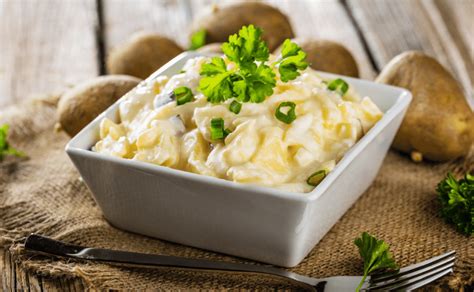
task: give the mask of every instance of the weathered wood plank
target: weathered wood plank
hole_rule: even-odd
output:
[[[346,0],[348,6],[365,37],[378,69],[380,69],[397,54],[409,50],[420,50],[435,57],[445,66],[449,69],[460,82],[468,95],[471,95],[471,81],[465,63],[451,37],[442,23],[436,19],[436,15],[440,11],[433,10],[434,6],[429,4],[431,0],[399,0],[395,1],[387,0]]]
[[[53,278],[43,277],[41,280],[41,286],[43,290],[41,291],[50,292],[58,291],[65,292],[81,292],[87,290],[84,284],[81,279],[77,278],[73,278],[69,279],[65,278]]]
[[[10,290],[13,284],[14,285],[11,281],[10,264],[9,255],[7,254],[6,253],[4,249],[0,249],[0,274],[1,272],[0,279],[0,283],[1,283],[0,287],[2,291],[10,291]]]
[[[432,1],[438,8],[440,15],[452,37],[452,39],[456,44],[465,63],[472,83],[474,80],[474,33],[473,35],[474,27],[474,1],[470,0],[458,0],[454,1],[442,0],[429,0],[430,5]]]
[[[191,18],[186,0],[142,0],[138,1],[118,0],[103,0],[104,34],[106,47],[106,51],[109,51],[118,45],[124,42],[134,33],[142,31],[153,32],[169,37],[182,46],[187,47],[187,31]]]
[[[42,281],[42,283],[43,291],[48,292],[57,292],[61,291],[68,292],[73,292],[70,290],[62,290],[61,283],[58,279],[43,278]]]
[[[65,291],[78,292],[85,291],[86,288],[83,283],[81,279],[77,278],[64,278],[60,279],[53,279],[54,283],[60,283],[60,287],[61,287],[60,291]]]
[[[1,249],[0,258],[0,268],[1,278],[0,285],[1,291],[30,291],[34,292],[51,291],[65,291],[76,292],[85,291],[86,287],[80,278],[56,278],[44,277],[30,273],[18,266],[12,259],[9,253]]]
[[[14,264],[14,268],[15,268],[14,272],[16,275],[16,281],[17,291],[33,291],[30,287],[29,275],[28,274],[25,270],[21,269],[20,265]]]
[[[29,283],[29,287],[31,291],[36,292],[41,292],[43,291],[42,280],[41,276],[33,275],[30,273],[28,273]]]
[[[367,79],[372,79],[375,75],[375,71],[365,50],[362,42],[345,8],[340,1],[336,0],[265,0],[269,3],[277,7],[283,12],[288,15],[292,24],[296,37],[306,38],[325,39],[336,41],[341,43],[347,47],[353,54],[359,66],[360,77]],[[203,9],[207,9],[209,5],[215,2],[211,0],[192,0],[191,4],[193,16],[203,13]],[[217,2],[220,4],[225,3],[226,5],[241,2],[242,0],[228,0]]]
[[[0,37],[3,41],[0,44],[0,106],[20,101],[28,96],[62,89],[70,85],[94,76],[98,74],[98,63],[96,41],[96,35],[97,13],[95,0],[35,0],[5,1],[1,0],[0,5]],[[0,256],[1,287],[3,291],[27,290],[42,291],[41,279],[22,270],[12,262],[8,252],[2,250]]]
[[[35,0],[5,1],[1,0],[0,5],[0,75],[0,106],[19,101],[29,95],[50,92],[93,76],[98,73],[95,36],[96,12],[94,0]]]

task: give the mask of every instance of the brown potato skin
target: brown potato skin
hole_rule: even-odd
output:
[[[144,33],[139,33],[132,36],[127,42],[111,51],[107,59],[107,70],[109,74],[123,74],[137,77],[142,79],[146,78],[177,55],[183,52],[183,49],[173,41],[165,37],[156,34]]]
[[[413,99],[402,124],[394,140],[393,147],[405,153],[416,151],[420,152],[424,158],[434,161],[448,161],[466,155],[472,146],[474,137],[474,115],[466,100],[459,84],[447,70],[433,58],[422,53],[413,51],[400,54],[387,64],[375,81],[402,87],[412,91]]]
[[[229,36],[238,32],[243,26],[252,24],[260,28],[264,31],[262,36],[271,51],[280,45],[285,39],[294,37],[293,30],[287,16],[274,7],[260,2],[245,2],[221,7],[215,7],[210,13],[203,15],[195,20],[192,26],[192,31],[195,32],[204,29],[206,32],[206,43],[227,42]]]
[[[74,87],[63,94],[59,100],[57,112],[59,122],[62,130],[72,137],[78,133],[85,126],[122,96],[139,84],[141,80],[132,76],[118,75],[109,75],[95,78],[82,83]]]
[[[353,77],[359,77],[358,65],[350,51],[342,45],[336,42],[328,40],[300,39],[294,39],[293,41],[297,43],[307,54],[307,60],[311,68],[321,71],[342,75]],[[274,54],[279,54],[283,46],[279,46],[274,52]]]

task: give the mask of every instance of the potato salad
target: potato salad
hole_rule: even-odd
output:
[[[228,79],[231,86],[228,98],[215,99],[226,95],[226,85],[222,83],[238,65],[230,56],[221,58],[197,57],[188,61],[179,74],[172,76],[161,76],[143,83],[120,101],[117,122],[104,118],[100,125],[100,140],[92,147],[93,151],[124,158],[142,161],[208,176],[229,180],[233,182],[271,187],[293,192],[309,192],[332,170],[348,149],[356,143],[382,116],[381,110],[367,97],[361,97],[342,79],[326,80],[308,66],[292,76],[276,67],[269,67],[268,76],[274,76],[272,94],[254,102],[259,97],[256,85],[244,85],[248,87],[254,86],[255,90],[248,93],[248,102],[241,96],[232,96],[243,84],[236,84],[240,72]],[[219,75],[203,74],[204,69],[216,70],[208,64],[219,63],[223,70]],[[206,85],[210,82],[214,91],[218,85],[221,91],[211,93]],[[270,65],[277,62],[279,57],[268,55]]]

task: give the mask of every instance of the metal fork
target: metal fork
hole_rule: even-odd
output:
[[[90,248],[68,244],[32,233],[25,241],[25,248],[31,250],[54,255],[85,260],[102,261],[115,263],[150,266],[158,266],[184,268],[202,270],[212,270],[257,273],[280,277],[302,284],[315,291],[354,291],[361,280],[362,276],[340,276],[317,279],[269,266],[245,264],[178,257],[129,252],[96,248]],[[452,272],[455,259],[455,250],[444,254],[401,269],[397,272],[379,274],[367,277],[360,291],[382,291],[400,290],[404,291],[416,289],[434,281]]]

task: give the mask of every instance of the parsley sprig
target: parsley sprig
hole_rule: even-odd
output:
[[[474,176],[468,173],[465,174],[464,178],[458,180],[449,172],[445,178],[438,184],[437,189],[438,197],[441,204],[441,214],[447,222],[454,225],[457,230],[467,235],[474,235]]]
[[[19,157],[23,157],[26,155],[22,152],[17,150],[10,145],[7,140],[7,136],[9,127],[7,124],[3,124],[5,125],[0,126],[0,160],[1,162],[6,155],[10,155]]]
[[[356,290],[356,291],[360,291],[363,284],[368,275],[373,273],[374,271],[384,269],[389,269],[398,270],[399,268],[392,257],[391,253],[389,251],[389,245],[382,240],[378,240],[374,237],[366,232],[363,232],[360,238],[356,238],[354,242],[358,246],[360,255],[364,261],[364,273],[363,277]]]
[[[273,94],[273,89],[276,85],[276,75],[274,72],[274,68],[278,67],[280,74],[281,80],[285,82],[295,79],[299,74],[298,70],[306,69],[307,65],[305,60],[306,55],[299,46],[289,40],[284,42],[281,59],[271,66],[267,64],[270,55],[268,47],[261,37],[262,33],[261,29],[252,25],[242,27],[238,34],[231,35],[228,41],[221,46],[226,58],[236,64],[232,68],[228,69],[224,59],[220,57],[213,57],[210,62],[203,65],[200,74],[203,76],[200,81],[199,89],[207,98],[211,103],[219,103],[231,98],[235,98],[238,102],[248,102],[259,103],[264,101],[266,97]]]
[[[283,46],[281,54],[281,58],[276,63],[278,66],[280,77],[282,81],[287,82],[296,78],[300,75],[299,70],[303,70],[307,68],[308,64],[306,61],[306,54],[297,44],[293,42],[288,39],[286,39],[283,44]]]

